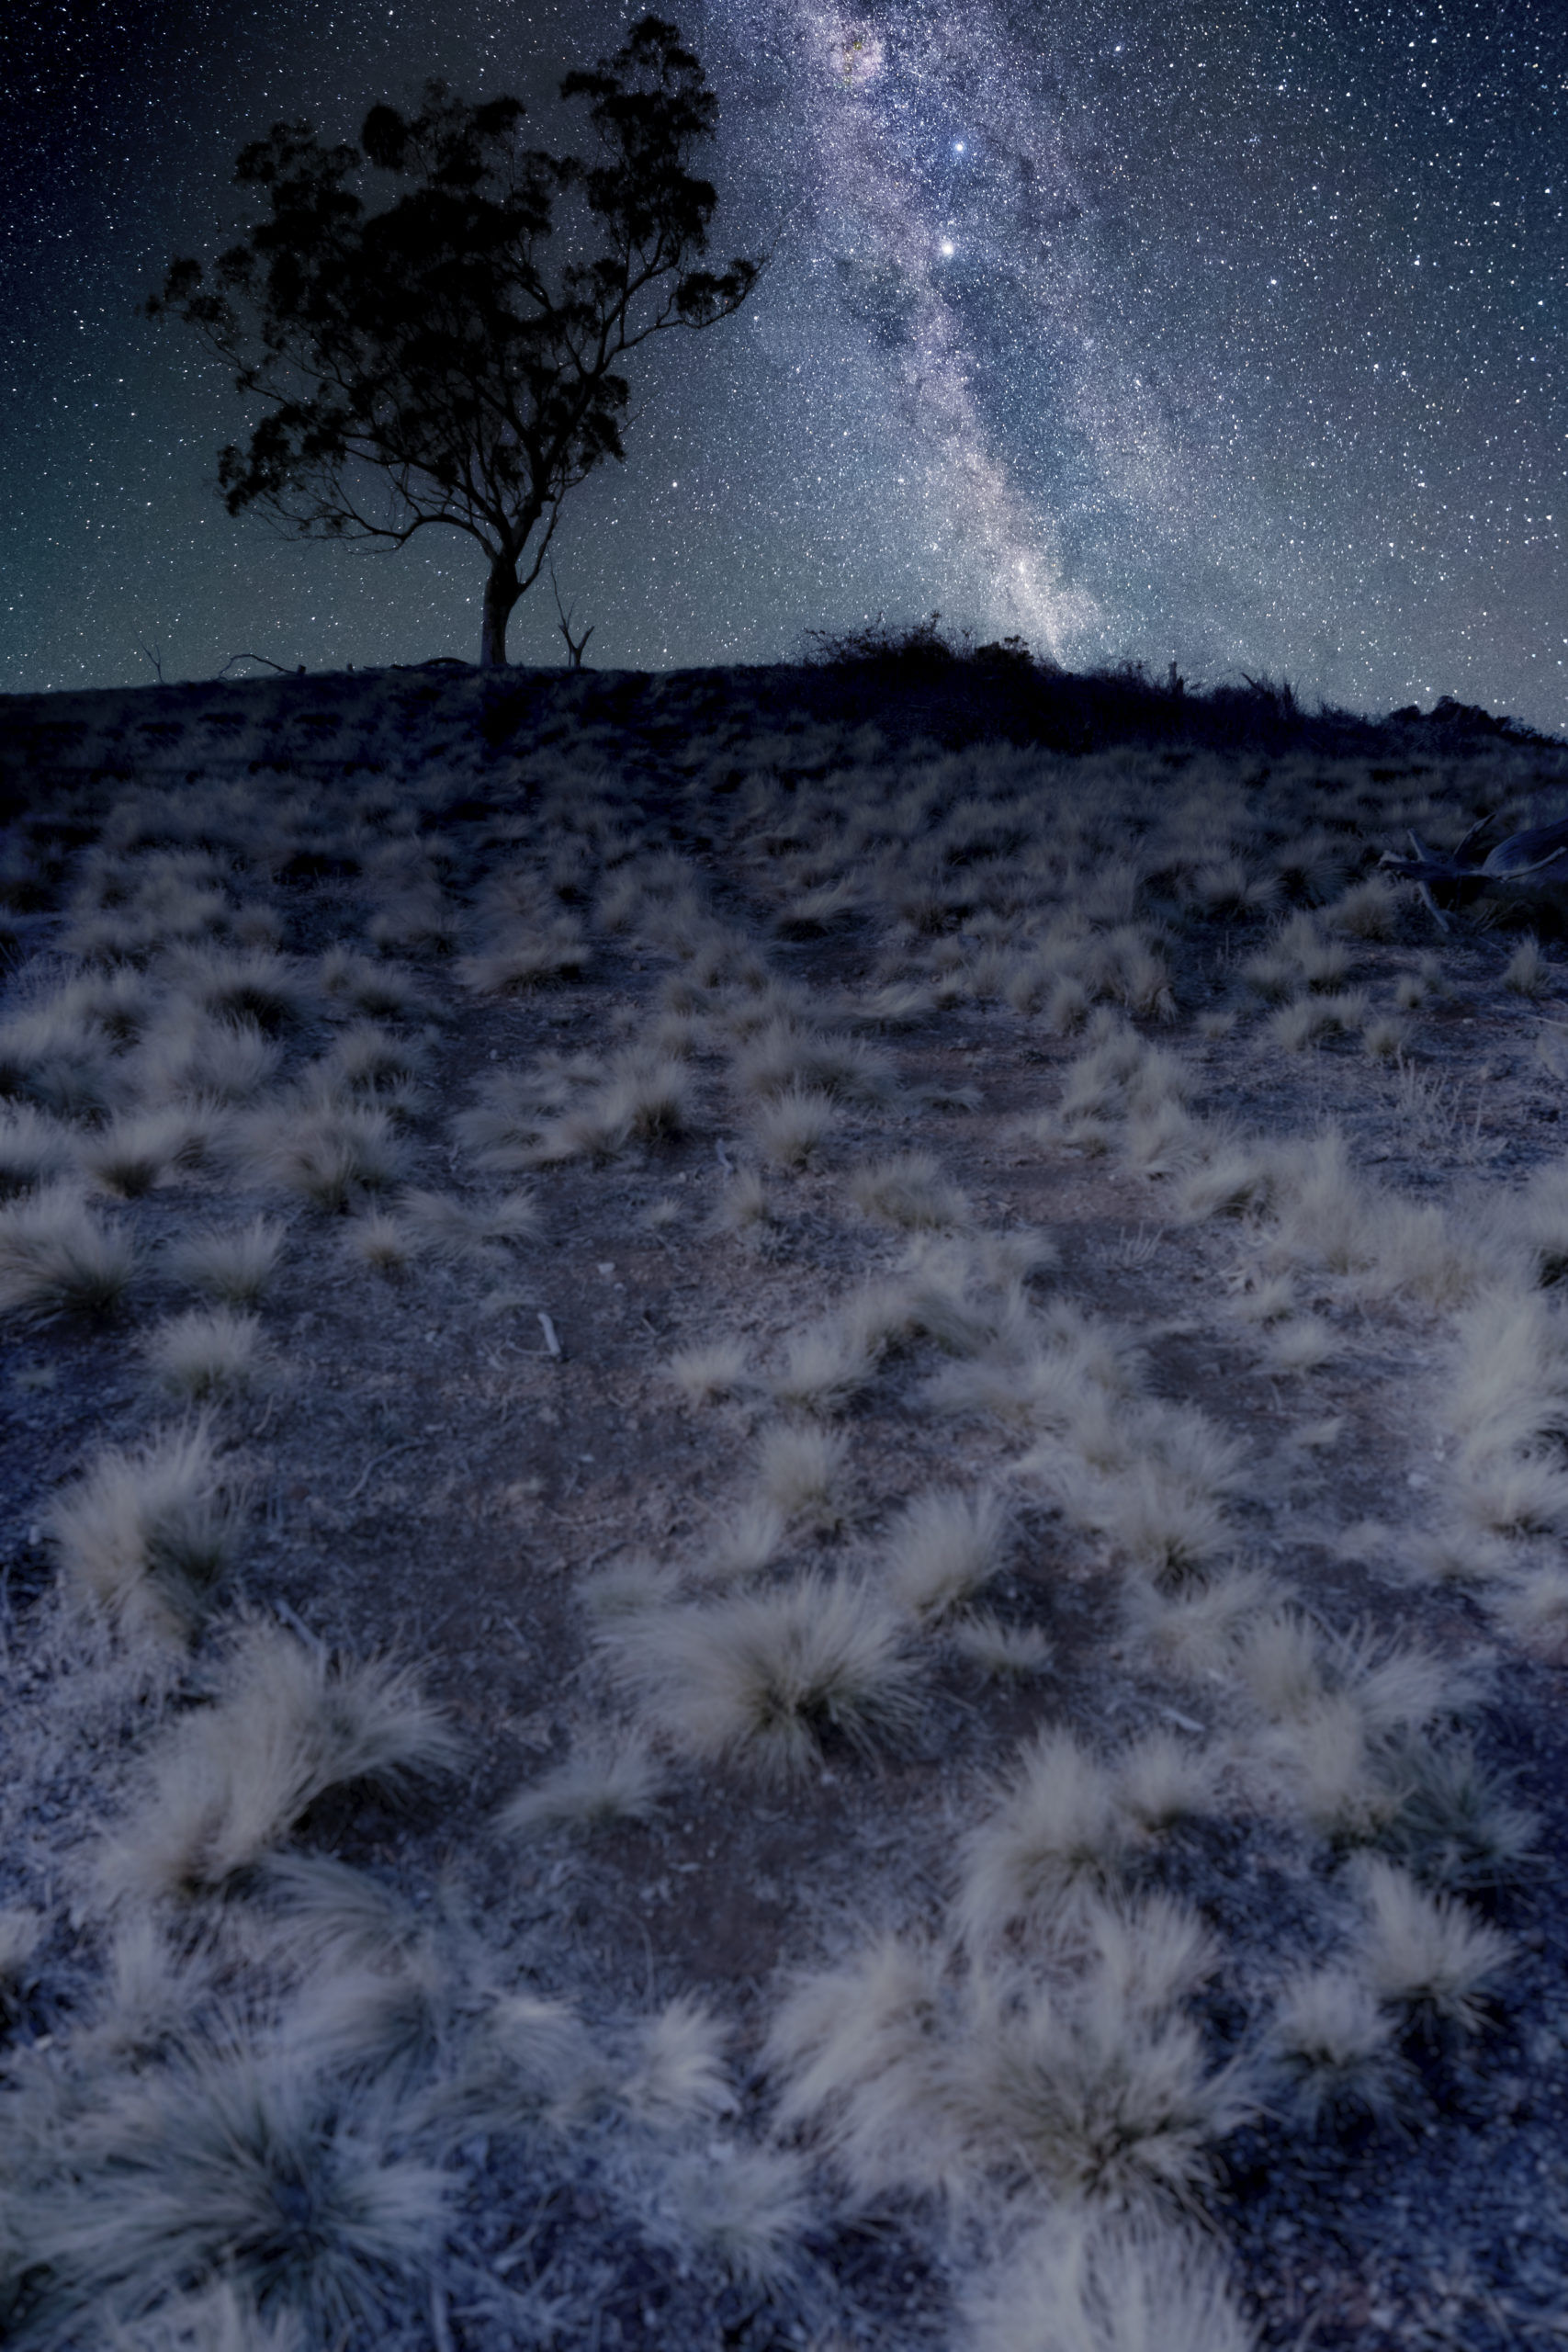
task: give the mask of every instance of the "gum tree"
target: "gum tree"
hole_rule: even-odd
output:
[[[469,105],[431,82],[416,117],[374,107],[355,145],[321,146],[310,124],[278,124],[238,156],[237,184],[266,192],[270,213],[210,267],[180,258],[145,311],[186,319],[232,369],[237,390],[265,411],[219,458],[218,482],[231,515],[254,507],[299,535],[362,537],[399,547],[432,524],[459,529],[479,543],[487,561],[480,664],[503,664],[509,615],[543,567],[565,495],[606,458],[624,458],[621,427],[630,393],[623,356],[661,331],[706,329],[740,308],[763,264],[737,256],[721,271],[701,266],[717,192],[690,168],[694,152],[712,137],[718,109],[699,61],[668,21],[644,15],[615,54],[561,82],[562,100],[585,100],[593,152],[558,156],[523,144],[524,105],[509,96]],[[390,202],[372,210],[358,191],[372,174],[391,184]]]

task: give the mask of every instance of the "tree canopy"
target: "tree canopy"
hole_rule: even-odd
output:
[[[469,105],[434,81],[412,119],[383,103],[369,110],[355,145],[321,146],[309,123],[278,124],[238,156],[237,184],[266,191],[270,213],[207,270],[194,257],[176,260],[145,310],[189,321],[231,368],[237,390],[265,407],[245,440],[221,450],[217,479],[231,515],[255,507],[299,534],[368,538],[400,546],[432,524],[465,531],[488,558],[480,662],[503,662],[509,614],[542,570],[565,495],[606,458],[621,459],[629,384],[618,363],[628,351],[670,328],[705,329],[734,312],[751,292],[764,260],[735,257],[720,271],[702,266],[717,191],[690,168],[695,150],[713,136],[718,108],[699,61],[670,22],[644,15],[615,54],[563,79],[561,99],[586,101],[593,153],[556,155],[523,143],[524,104],[509,95]],[[371,173],[392,180],[391,201],[372,210],[358,191]]]

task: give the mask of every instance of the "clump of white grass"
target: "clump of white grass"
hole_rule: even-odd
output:
[[[714,2141],[708,2147],[677,2150],[661,2164],[650,2193],[639,2202],[638,2220],[644,2235],[684,2262],[707,2256],[736,2280],[753,2290],[777,2286],[800,2264],[800,2239],[812,2220],[804,2165],[787,2151]]]
[[[1387,941],[1395,935],[1399,911],[1398,897],[1382,876],[1375,874],[1348,889],[1323,911],[1322,921],[1332,930],[1350,938],[1370,941]]]
[[[713,1216],[713,1230],[755,1240],[772,1222],[772,1212],[763,1178],[756,1169],[739,1168],[724,1189]]]
[[[1144,2219],[1106,2219],[1077,2209],[1062,2213],[1030,2234],[966,2299],[963,2352],[1256,2352],[1257,2334],[1230,2294],[1220,2256],[1212,2245],[1190,2233]]]
[[[52,1184],[0,1207],[0,1311],[40,1320],[62,1314],[104,1318],[121,1306],[138,1271],[138,1255],[130,1235],[103,1223],[71,1185]]]
[[[266,1031],[302,1015],[310,1009],[310,989],[301,973],[284,957],[260,951],[234,954],[214,949],[181,955],[170,975],[187,1003],[226,1020],[253,1022]]]
[[[1523,941],[1511,958],[1504,973],[1504,986],[1528,1000],[1539,1001],[1551,994],[1555,986],[1556,969],[1534,936]]]
[[[1349,971],[1350,955],[1343,945],[1324,939],[1313,915],[1303,912],[1291,917],[1279,930],[1270,946],[1252,956],[1242,966],[1242,976],[1250,989],[1266,1001],[1282,1003],[1303,989],[1320,990],[1331,988]]]
[[[415,1254],[414,1239],[406,1226],[389,1212],[370,1210],[349,1218],[343,1238],[347,1250],[362,1263],[383,1274],[394,1275],[405,1271]]]
[[[1077,1523],[1101,1535],[1123,1560],[1160,1580],[1179,1581],[1224,1558],[1235,1537],[1224,1507],[1224,1496],[1239,1479],[1242,1450],[1194,1408],[1146,1405],[1117,1412],[1104,1397],[1086,1396],[1064,1440],[1049,1439],[1021,1460],[1020,1469],[1045,1475]]]
[[[1257,1570],[1229,1570],[1168,1593],[1152,1582],[1135,1582],[1128,1597],[1132,1627],[1155,1666],[1187,1681],[1201,1683],[1231,1678],[1248,1627],[1275,1599],[1275,1588],[1266,1575]]]
[[[446,2215],[447,2177],[405,2152],[410,2120],[384,2098],[353,2095],[284,2039],[272,2050],[192,2042],[172,2064],[141,2073],[120,2072],[101,2083],[88,2109],[73,2119],[21,2200],[16,2220],[39,2284],[33,2321],[50,2340],[75,2338],[89,2321],[122,2328],[161,2312],[178,2291],[230,2287],[264,2314],[293,2315],[307,2345],[344,2342],[386,2326],[389,2292],[435,2255]],[[245,2352],[259,2352],[267,2335],[245,2330]]]
[[[492,1204],[475,1204],[452,1194],[424,1190],[409,1190],[400,1195],[396,1212],[413,1247],[423,1254],[446,1262],[481,1261],[492,1257],[495,1245],[536,1239],[541,1222],[538,1205],[529,1193],[516,1190]]]
[[[514,938],[479,954],[458,959],[457,977],[476,993],[515,993],[544,984],[579,978],[590,958],[589,944],[573,926],[563,924],[547,931]]]
[[[1311,2132],[1328,2129],[1362,2117],[1380,2121],[1396,2117],[1408,2102],[1416,2082],[1396,2044],[1397,2018],[1353,1968],[1331,1965],[1294,1979],[1282,1992],[1272,2021],[1271,2041],[1276,2066],[1283,2080],[1290,2109]]]
[[[1382,1763],[1395,1801],[1381,1842],[1427,1887],[1451,1894],[1492,1890],[1516,1880],[1540,1860],[1539,1817],[1513,1801],[1512,1784],[1505,1775],[1486,1765],[1469,1739],[1453,1739],[1442,1744],[1406,1738],[1395,1745]]]
[[[1524,1570],[1497,1599],[1496,1613],[1520,1641],[1541,1655],[1559,1659],[1568,1655],[1568,1569],[1553,1563]]]
[[[1213,1966],[1213,1953],[1204,1932],[1174,1905],[1156,1899],[1130,1913],[1099,1908],[1089,1919],[1090,1949],[1077,1976],[1066,1984],[1043,1984],[1033,1971],[976,1980],[974,2018],[954,2086],[967,2139],[976,2156],[991,2165],[1021,2162],[1066,2200],[1084,2199],[1115,2208],[1190,2199],[1212,2177],[1211,2149],[1251,2112],[1256,2102],[1241,2065],[1214,2068],[1206,2060],[1201,2032],[1176,2007]]]
[[[1358,1858],[1358,1885],[1366,1909],[1359,1964],[1378,1999],[1403,2007],[1416,2021],[1468,2032],[1478,2029],[1513,1956],[1509,1939],[1477,1917],[1461,1901],[1428,1893],[1405,1870],[1378,1856]]]
[[[908,1506],[886,1537],[885,1587],[897,1608],[919,1622],[932,1623],[949,1614],[978,1593],[1002,1567],[1010,1529],[1006,1506],[996,1492],[934,1491],[917,1498]]]
[[[200,1151],[211,1132],[208,1124],[176,1109],[121,1114],[84,1142],[77,1154],[79,1167],[97,1185],[124,1198],[137,1198],[151,1190],[172,1168]]]
[[[954,1619],[947,1628],[950,1644],[971,1667],[987,1679],[1002,1682],[1032,1679],[1048,1670],[1055,1654],[1050,1638],[1040,1626],[1008,1624],[988,1611],[976,1611]]]
[[[48,1117],[27,1103],[0,1103],[0,1197],[29,1191],[66,1173],[74,1160],[77,1137],[65,1123]]]
[[[954,1913],[968,1941],[983,1944],[1017,1921],[1042,1921],[1056,1910],[1066,1894],[1102,1885],[1113,1880],[1129,1849],[1128,1826],[1111,1772],[1082,1747],[1068,1729],[1045,1730],[1025,1747],[1001,1803],[966,1840],[963,1881]]]
[[[374,1018],[414,1018],[430,1010],[425,992],[411,972],[389,962],[366,957],[340,945],[324,953],[316,968],[316,984],[330,1005],[346,1004]]]
[[[1331,1272],[1345,1273],[1374,1263],[1379,1252],[1377,1203],[1360,1178],[1350,1169],[1345,1137],[1331,1128],[1307,1143],[1278,1153],[1276,1161],[1277,1227],[1272,1245],[1288,1259],[1323,1263]]]
[[[810,2125],[857,2199],[876,2200],[891,2190],[950,2188],[960,2177],[949,2042],[954,2029],[940,1950],[886,1936],[839,1965],[797,1982],[775,2010],[764,2047],[764,2063],[779,2086],[778,2121],[783,2131]]]
[[[319,1100],[284,1105],[249,1119],[240,1132],[238,1170],[295,1193],[327,1213],[345,1214],[363,1193],[385,1189],[396,1183],[403,1174],[404,1156],[385,1110]]]
[[[771,1165],[788,1169],[805,1167],[835,1124],[836,1113],[832,1097],[823,1092],[793,1087],[762,1102],[752,1115],[750,1128],[757,1149]]]
[[[678,1351],[668,1365],[668,1376],[674,1386],[692,1403],[706,1403],[744,1393],[752,1385],[747,1351],[739,1341],[722,1340],[704,1343]]]
[[[710,2119],[733,2112],[738,2103],[729,2084],[722,2054],[728,2032],[723,2022],[695,2000],[677,1996],[642,2025],[635,2065],[620,2086],[621,2103],[640,2119],[666,2127],[694,2119]]]
[[[797,1026],[786,1018],[769,1022],[739,1049],[731,1068],[732,1083],[740,1094],[767,1099],[799,1091],[854,1101],[879,1102],[889,1100],[897,1090],[897,1073],[890,1058],[858,1040],[829,1037]]]
[[[840,1434],[813,1426],[786,1423],[773,1426],[764,1435],[761,1451],[760,1479],[762,1497],[787,1521],[800,1521],[827,1532],[840,1525],[843,1518],[842,1484],[848,1455],[847,1442]]]
[[[1344,991],[1329,996],[1304,996],[1280,1007],[1269,1020],[1269,1033],[1282,1050],[1298,1052],[1325,1036],[1352,1035],[1361,1029],[1369,1014],[1368,998],[1360,991]]]
[[[220,1306],[209,1309],[191,1309],[161,1324],[147,1335],[143,1349],[150,1366],[164,1385],[177,1394],[197,1401],[248,1387],[257,1379],[264,1363],[259,1318]]]
[[[769,1380],[769,1388],[776,1403],[806,1412],[827,1415],[838,1410],[870,1382],[876,1369],[876,1354],[852,1316],[829,1319],[792,1334],[787,1345],[784,1367]]]
[[[589,1830],[627,1819],[646,1820],[657,1807],[664,1778],[646,1740],[634,1734],[583,1745],[564,1763],[518,1792],[501,1811],[500,1826],[513,1834],[529,1835],[558,1826]]]
[[[775,1507],[763,1501],[746,1504],[730,1519],[722,1524],[709,1542],[694,1572],[703,1582],[725,1583],[761,1574],[773,1565],[784,1547],[787,1531],[784,1520]]]
[[[1487,1294],[1457,1318],[1455,1367],[1447,1399],[1446,1422],[1460,1441],[1453,1470],[1454,1498],[1462,1516],[1476,1528],[1495,1532],[1552,1532],[1568,1523],[1568,1476],[1559,1461],[1557,1440],[1568,1424],[1568,1333],[1559,1314],[1539,1294],[1501,1290]]]
[[[1307,1374],[1321,1368],[1337,1353],[1338,1342],[1334,1328],[1319,1317],[1307,1315],[1280,1321],[1269,1334],[1265,1357],[1270,1368],[1282,1373]]]
[[[938,1162],[929,1154],[914,1153],[864,1166],[852,1172],[848,1188],[856,1205],[869,1217],[908,1230],[942,1230],[967,1224],[970,1213],[966,1197],[942,1172]]]
[[[423,1698],[411,1674],[382,1660],[351,1661],[333,1658],[271,1628],[254,1627],[243,1641],[219,1702],[181,1719],[153,1754],[141,1805],[109,1839],[102,1862],[104,1883],[112,1892],[142,1899],[219,1889],[283,1840],[327,1789],[361,1781],[395,1792],[412,1780],[450,1768],[458,1745],[441,1715]]]
[[[607,1628],[604,1637],[615,1678],[640,1695],[661,1729],[684,1752],[707,1761],[735,1758],[766,1779],[784,1781],[806,1776],[821,1762],[823,1736],[835,1733],[862,1749],[906,1729],[919,1710],[914,1674],[898,1621],[870,1590],[847,1577],[808,1573],[794,1584],[763,1592],[642,1613]]]
[[[186,1629],[199,1621],[214,1587],[231,1562],[239,1535],[234,1505],[220,1473],[206,1427],[199,1422],[152,1439],[140,1453],[108,1449],[97,1457],[83,1477],[55,1498],[48,1521],[68,1586],[124,1621]]]
[[[45,1939],[47,1925],[44,1916],[26,1905],[10,1904],[0,1907],[0,2022],[9,2023],[17,2015],[35,1980],[34,1961]]]
[[[286,1228],[276,1221],[259,1216],[238,1227],[205,1229],[181,1238],[171,1249],[164,1263],[174,1279],[229,1306],[253,1306],[265,1294],[285,1248]]]
[[[423,1076],[430,1064],[431,1049],[425,1038],[403,1036],[376,1023],[357,1022],[342,1030],[321,1062],[315,1066],[329,1089],[342,1088],[359,1093],[405,1087]]]
[[[1365,1023],[1362,1032],[1362,1044],[1364,1052],[1375,1061],[1397,1064],[1404,1055],[1410,1037],[1408,1023],[1393,1016],[1373,1016]]]
[[[150,1098],[196,1099],[227,1104],[253,1101],[276,1075],[281,1057],[280,1049],[254,1020],[205,1017],[182,1005],[142,1042],[135,1058],[138,1077]]]
[[[1171,1733],[1156,1730],[1134,1743],[1116,1760],[1114,1782],[1116,1801],[1133,1824],[1145,1832],[1158,1832],[1181,1820],[1200,1816],[1213,1804],[1216,1774],[1206,1753]]]

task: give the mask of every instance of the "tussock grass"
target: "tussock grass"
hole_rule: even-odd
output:
[[[67,1173],[74,1162],[76,1139],[73,1130],[64,1123],[47,1116],[27,1103],[0,1104],[0,1198],[37,1189]]]
[[[1289,2110],[1312,2132],[1337,2130],[1362,2118],[1376,2122],[1397,2119],[1412,2102],[1417,2081],[1397,2047],[1398,2017],[1353,1968],[1337,1964],[1311,1972],[1287,1984],[1278,2001],[1271,2025],[1272,2053]]]
[[[843,1518],[843,1485],[848,1458],[847,1443],[840,1434],[814,1427],[785,1423],[774,1426],[764,1433],[760,1455],[760,1482],[762,1498],[787,1521],[798,1521],[825,1532],[839,1527]]]
[[[70,1184],[49,1184],[31,1194],[0,1207],[0,1312],[39,1320],[64,1314],[101,1320],[123,1306],[138,1272],[139,1257],[130,1234],[102,1222]]]
[[[499,1826],[509,1833],[526,1836],[558,1826],[589,1830],[622,1820],[648,1818],[658,1804],[664,1778],[646,1741],[635,1735],[583,1746],[562,1764],[517,1792],[502,1810]]]
[[[794,1085],[761,1102],[752,1113],[750,1131],[758,1152],[772,1166],[795,1170],[806,1166],[835,1125],[836,1111],[832,1096]]]
[[[277,1269],[287,1239],[286,1228],[277,1221],[259,1216],[237,1227],[199,1229],[181,1237],[168,1253],[164,1264],[174,1279],[231,1307],[254,1306],[265,1295]]]
[[[1043,1923],[1073,1890],[1101,1887],[1112,1883],[1129,1850],[1129,1834],[1111,1773],[1085,1749],[1069,1729],[1046,1729],[1024,1748],[1000,1804],[966,1840],[962,1884],[954,1913],[969,1942],[985,1944],[1016,1922]]]
[[[68,1587],[126,1622],[177,1630],[192,1629],[210,1605],[213,1589],[234,1559],[239,1523],[205,1424],[199,1422],[153,1437],[139,1453],[107,1448],[79,1480],[55,1498],[48,1521]]]
[[[1257,2335],[1231,2294],[1217,2250],[1190,2232],[1140,2219],[1110,2219],[1071,2210],[1030,2233],[968,2297],[964,2352],[1255,2352]]]
[[[326,1790],[363,1781],[396,1792],[418,1779],[450,1768],[460,1750],[444,1719],[421,1695],[412,1675],[383,1661],[335,1660],[279,1632],[254,1626],[242,1641],[218,1702],[178,1722],[152,1758],[140,1806],[107,1842],[102,1862],[103,1882],[115,1894],[142,1899],[220,1889],[284,1840]]]
[[[519,1190],[487,1206],[470,1203],[452,1194],[425,1190],[410,1190],[400,1195],[395,1212],[416,1251],[447,1262],[485,1261],[496,1256],[496,1244],[531,1241],[538,1238],[542,1216],[534,1196]]]
[[[281,1049],[254,1019],[207,1016],[182,1003],[144,1041],[136,1057],[136,1075],[149,1099],[195,1100],[227,1104],[251,1102],[273,1081],[282,1062]]]
[[[835,1734],[863,1750],[906,1732],[919,1709],[914,1667],[906,1653],[899,1622],[869,1589],[848,1577],[810,1572],[786,1588],[639,1614],[601,1635],[615,1679],[637,1693],[663,1732],[683,1751],[703,1760],[734,1760],[769,1781],[788,1781],[808,1774],[821,1763],[823,1737]]]
[[[1368,1856],[1358,1862],[1358,1887],[1366,1911],[1359,1959],[1367,1982],[1379,1999],[1400,2006],[1417,2024],[1471,2033],[1480,2027],[1512,1959],[1510,1939],[1470,1912],[1461,1901],[1426,1892],[1407,1871],[1382,1858]]]
[[[263,1372],[265,1362],[259,1317],[220,1306],[209,1309],[191,1309],[164,1322],[147,1334],[143,1348],[149,1365],[163,1384],[175,1394],[198,1402],[252,1386]]]
[[[886,1537],[885,1587],[895,1605],[918,1622],[930,1623],[942,1619],[975,1597],[1002,1569],[1010,1530],[1005,1504],[997,1493],[934,1492],[917,1498],[905,1510]]]
[[[1001,1682],[1032,1679],[1048,1671],[1055,1655],[1054,1646],[1044,1630],[1037,1626],[1010,1624],[985,1611],[975,1611],[953,1620],[947,1628],[950,1645],[967,1664],[987,1680]]]
[[[767,1383],[775,1402],[802,1412],[829,1415],[841,1408],[874,1378],[877,1363],[877,1352],[852,1316],[830,1318],[792,1335],[787,1343],[784,1367]]]
[[[175,1109],[139,1114],[123,1114],[83,1143],[76,1157],[82,1171],[103,1189],[128,1199],[137,1198],[149,1191],[173,1169],[200,1154],[211,1132],[209,1125]]]
[[[908,1230],[940,1230],[965,1225],[970,1216],[964,1194],[942,1172],[939,1163],[929,1154],[914,1153],[866,1166],[851,1173],[849,1188],[852,1199],[864,1215]]]
[[[747,1351],[738,1340],[707,1341],[676,1352],[668,1364],[668,1379],[692,1403],[705,1403],[745,1393],[753,1383]]]
[[[328,1214],[346,1214],[364,1193],[389,1189],[405,1172],[405,1155],[385,1111],[361,1105],[309,1100],[253,1115],[236,1131],[237,1172],[290,1193]]]
[[[250,2048],[193,2045],[165,2067],[104,2082],[89,2111],[73,2119],[45,2171],[22,2199],[18,2219],[39,2287],[28,2325],[37,2342],[58,2340],[89,2318],[115,2317],[123,2327],[157,2311],[177,2288],[242,2291],[262,2315],[293,2315],[307,2345],[332,2342],[385,2324],[390,2290],[433,2256],[445,2221],[449,2183],[436,2168],[406,2152],[407,2124],[395,2107],[372,2096],[354,2097],[304,2055]]]

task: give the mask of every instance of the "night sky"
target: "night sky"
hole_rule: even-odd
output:
[[[641,355],[626,457],[572,496],[556,539],[558,575],[599,665],[647,667],[790,659],[809,630],[941,613],[982,638],[1016,632],[1073,666],[1129,656],[1204,683],[1260,672],[1359,710],[1452,693],[1553,729],[1568,726],[1568,13],[1558,0],[1198,5],[1198,0],[978,0],[838,12],[803,0],[666,0],[720,96],[715,253],[776,249],[763,286],[736,319]],[[242,432],[241,402],[188,327],[136,316],[175,253],[214,254],[254,212],[231,178],[237,148],[282,117],[353,138],[372,102],[411,103],[432,73],[468,96],[515,90],[547,144],[567,128],[551,97],[561,73],[615,45],[637,6],[338,0],[235,8],[135,0],[13,0],[1,38],[0,691],[150,681],[211,674],[238,650],[321,669],[477,652],[483,560],[456,533],[431,533],[396,555],[280,540],[256,515],[231,522],[213,486],[217,448]],[[547,582],[513,616],[514,661],[562,658]]]

